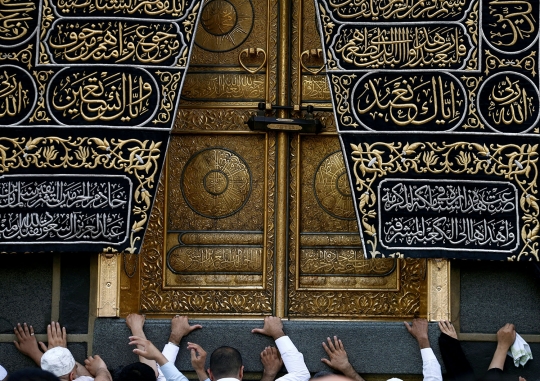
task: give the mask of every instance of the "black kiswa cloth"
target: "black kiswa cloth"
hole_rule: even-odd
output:
[[[463,351],[459,340],[453,338],[441,332],[439,339],[439,346],[442,358],[447,372],[446,379],[450,381],[475,381],[476,379],[473,370]],[[503,370],[497,368],[493,368],[488,370],[484,376],[479,379],[479,381],[503,381]]]
[[[459,340],[453,338],[441,332],[439,339],[439,346],[441,354],[447,373],[447,379],[451,381],[475,381],[474,372],[463,351]]]

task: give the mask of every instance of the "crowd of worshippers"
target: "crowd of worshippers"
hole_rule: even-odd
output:
[[[198,325],[190,325],[187,317],[177,315],[172,319],[169,340],[161,352],[151,341],[146,339],[143,329],[145,316],[131,313],[125,320],[132,334],[129,338],[134,353],[140,357],[138,361],[111,373],[102,357],[97,355],[88,357],[83,364],[77,363],[67,347],[67,330],[56,321],[47,326],[48,343],[37,342],[32,325],[17,324],[14,330],[17,339],[14,343],[19,351],[33,360],[40,368],[25,369],[9,374],[0,365],[0,381],[71,381],[75,379],[79,381],[189,381],[175,366],[181,340],[191,332],[202,327]],[[321,344],[329,357],[320,360],[339,373],[321,372],[311,376],[303,356],[285,333],[281,319],[277,317],[266,317],[262,328],[253,328],[252,333],[266,335],[274,339],[276,347],[267,346],[260,354],[263,370],[261,381],[274,381],[284,365],[287,373],[276,380],[283,381],[308,381],[316,378],[320,381],[364,381],[350,363],[342,341],[335,336]],[[210,356],[208,369],[206,365],[207,352],[197,343],[187,342],[191,363],[199,381],[241,381],[243,377],[242,357],[237,349],[225,346],[215,349]],[[439,343],[441,355],[446,369],[446,380],[457,381],[476,381],[474,372],[462,349],[454,327],[449,321],[441,321]],[[422,372],[424,381],[443,381],[441,367],[430,345],[427,320],[417,318],[410,324],[405,322],[405,328],[417,340],[423,363]],[[520,338],[512,324],[506,324],[497,333],[497,347],[487,371],[481,380],[502,380],[506,356]],[[387,381],[401,381],[395,377]],[[521,376],[518,381],[526,381]]]

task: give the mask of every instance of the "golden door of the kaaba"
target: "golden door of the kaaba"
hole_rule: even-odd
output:
[[[205,3],[197,31],[188,75],[185,79],[178,113],[141,255],[124,255],[119,263],[119,316],[138,311],[150,315],[163,316],[177,313],[208,317],[246,317],[273,314],[292,318],[399,319],[428,315],[428,277],[431,267],[441,271],[442,293],[447,293],[448,262],[431,263],[425,260],[364,259],[348,181],[333,119],[329,89],[324,75],[320,41],[312,1],[210,0]],[[280,130],[264,132],[251,131],[245,121],[257,112],[258,103],[266,103],[267,114],[282,118],[304,118],[306,105],[316,106],[315,117],[323,122],[325,129],[319,134]],[[99,296],[106,300],[106,289]],[[442,305],[449,300],[444,294]]]

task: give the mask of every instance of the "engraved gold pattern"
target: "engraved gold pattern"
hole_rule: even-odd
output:
[[[398,268],[393,269],[396,262],[392,259],[374,260],[365,260],[361,249],[356,222],[337,219],[324,212],[320,213],[316,212],[317,206],[311,185],[318,165],[324,157],[334,154],[339,145],[334,136],[329,135],[324,137],[308,136],[295,136],[291,143],[291,184],[289,188],[290,198],[289,252],[288,291],[289,316],[300,317],[327,317],[360,319],[364,318],[409,317],[421,312],[420,306],[425,297],[425,286],[426,260],[397,261]],[[345,261],[332,261],[332,258],[348,259]],[[340,164],[344,167],[343,158]],[[299,196],[301,191],[301,203]]]
[[[254,315],[259,315],[272,313],[273,265],[273,216],[272,209],[267,210],[269,225],[266,235],[266,262],[267,266],[265,279],[254,279],[247,276],[225,277],[225,282],[237,289],[203,289],[207,281],[213,284],[220,281],[219,276],[209,276],[205,277],[197,276],[202,288],[196,289],[163,289],[165,268],[163,254],[165,234],[165,189],[161,182],[157,192],[156,199],[149,223],[148,231],[141,252],[141,311],[148,313],[177,313],[215,315],[231,314]],[[268,154],[268,166],[270,174],[274,167],[275,151],[274,145],[270,144]],[[272,205],[274,184],[272,176],[268,176],[267,188],[269,205]],[[265,289],[257,290],[251,289],[243,290],[241,285],[250,285],[254,282],[261,284],[262,280],[266,285]],[[189,283],[196,281],[188,279]]]
[[[182,193],[189,206],[197,213],[210,218],[221,218],[229,216],[237,212],[246,202],[251,192],[251,177],[249,168],[243,159],[235,152],[219,148],[203,150],[191,157],[183,170],[181,184]]]
[[[228,51],[236,48],[242,44],[248,37],[253,27],[254,17],[254,11],[250,0],[210,0],[203,6],[201,17],[199,31],[194,39],[197,45],[206,50],[213,52],[219,52]]]
[[[324,158],[319,167],[315,175],[314,184],[315,195],[321,207],[328,213],[334,217],[348,219],[354,219],[355,214],[352,199],[347,173],[345,169],[343,156],[340,150]]]

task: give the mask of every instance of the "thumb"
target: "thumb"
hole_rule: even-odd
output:
[[[255,328],[250,332],[255,333],[259,333],[264,334],[264,330],[261,328]]]
[[[202,325],[198,324],[196,325],[190,326],[190,330],[189,331],[191,332],[197,329],[201,329],[202,327]]]
[[[404,324],[409,333],[410,333],[412,329],[410,325],[406,322],[404,322]]]

